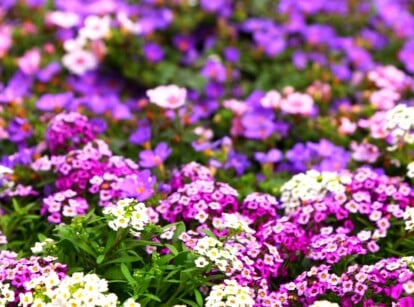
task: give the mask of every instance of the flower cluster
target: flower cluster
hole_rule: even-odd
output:
[[[405,222],[405,228],[407,231],[411,231],[414,230],[414,208],[412,207],[407,207],[404,213],[404,217],[403,215]]]
[[[311,201],[321,200],[328,192],[337,193],[345,193],[345,186],[343,185],[347,179],[345,176],[341,176],[333,172],[319,172],[314,170],[310,170],[305,173],[301,173],[294,176],[281,187],[281,206],[288,212],[294,209],[303,203]]]
[[[227,279],[221,284],[213,286],[206,300],[206,307],[226,306],[245,307],[252,307],[255,303],[251,295],[251,290],[247,287],[240,286],[236,281]]]
[[[116,231],[121,228],[128,228],[131,234],[137,237],[140,237],[141,232],[147,224],[151,223],[151,218],[149,213],[150,209],[146,207],[144,203],[137,202],[136,200],[127,198],[118,201],[115,206],[109,206],[103,209],[103,213],[110,216],[111,220],[108,222],[108,226],[112,229]]]
[[[99,17],[101,16],[90,15],[85,19],[83,27],[79,31],[77,37],[64,42],[64,48],[67,53],[63,56],[62,61],[65,67],[69,69],[73,73],[79,75],[85,74],[87,72],[93,70],[98,66],[100,58],[104,56],[106,49],[102,41],[109,33],[110,29],[110,23],[111,21],[109,16]],[[53,15],[51,21],[60,26],[61,21],[58,21],[59,17]],[[78,25],[79,20],[77,15],[71,15],[74,25]],[[67,18],[67,16],[63,16],[61,18]]]
[[[134,197],[141,201],[145,200],[151,196],[154,192],[153,187],[155,180],[151,175],[150,170],[139,171],[139,165],[130,159],[119,156],[113,155],[106,143],[100,140],[95,140],[86,144],[83,148],[70,151],[65,155],[61,155],[49,157],[45,156],[32,163],[32,169],[36,171],[52,171],[58,175],[55,185],[59,191],[73,190],[78,193],[88,192],[99,195],[99,205],[106,206],[115,200],[124,197]]]
[[[241,271],[243,266],[241,261],[237,259],[237,250],[233,247],[229,245],[225,245],[220,241],[214,238],[206,236],[198,239],[191,235],[193,233],[184,233],[179,237],[186,245],[191,250],[195,251],[199,256],[195,261],[195,265],[201,268],[211,264],[220,271],[224,273],[228,276],[230,276],[236,271]]]
[[[310,169],[322,172],[325,171],[338,171],[346,168],[350,158],[350,153],[346,151],[343,147],[337,146],[325,139],[321,139],[318,143],[308,142],[304,144],[302,143],[298,143],[292,148],[286,152],[287,165],[284,167],[290,170],[294,173],[303,172]]]
[[[61,113],[53,117],[53,118],[49,124],[45,133],[45,139],[49,149],[52,154],[69,152],[70,150],[79,149],[84,145],[96,138],[96,133],[93,128],[87,117],[75,112],[71,112],[67,113]]]
[[[51,306],[71,304],[77,306],[98,306],[117,307],[118,297],[112,293],[108,293],[108,284],[106,280],[98,277],[96,274],[85,274],[81,272],[74,273],[73,275],[65,277],[63,280],[59,280],[59,276],[53,272],[48,276],[40,276],[29,281],[26,285],[30,291],[20,295],[20,300],[23,306],[30,306],[38,304],[45,306]]]
[[[392,145],[391,149],[395,150],[397,146],[414,143],[414,107],[409,107],[403,104],[398,104],[397,106],[387,112],[386,117],[386,130],[388,134],[390,144]]]
[[[263,193],[254,192],[247,195],[244,199],[240,207],[240,211],[243,216],[249,217],[255,224],[259,224],[261,222],[265,222],[276,218],[277,214],[276,210],[279,209],[279,203],[277,199],[272,195]]]
[[[40,213],[48,216],[48,221],[55,224],[58,224],[62,222],[62,217],[72,217],[86,214],[89,207],[89,205],[86,199],[80,196],[74,191],[69,189],[61,192],[58,192],[43,199],[43,204]]]
[[[209,221],[211,222],[213,217],[220,217],[223,212],[231,213],[237,211],[238,207],[237,195],[237,191],[225,183],[208,180],[196,180],[196,181],[186,184],[175,192],[168,196],[165,200],[161,200],[156,209],[166,221],[173,222],[181,220],[187,223],[198,221],[198,223],[203,224]]]
[[[211,172],[208,168],[196,162],[191,162],[182,166],[179,170],[175,170],[172,174],[171,179],[171,188],[174,192],[179,188],[183,187],[187,183],[189,183],[198,180],[212,181],[213,179]]]
[[[373,305],[377,303],[377,298],[381,296],[381,302],[406,304],[412,304],[414,301],[411,295],[414,291],[414,273],[409,269],[403,259],[393,258],[383,259],[372,265],[355,265],[349,266],[346,272],[339,276],[331,272],[330,266],[324,265],[313,267],[308,271],[302,273],[292,282],[282,285],[278,291],[278,295],[285,298],[282,303],[283,306],[288,306],[293,303],[311,304],[321,295],[330,293],[336,296],[340,301],[342,306],[350,306],[362,302]]]
[[[42,258],[33,256],[29,258],[24,258],[18,259],[16,253],[5,250],[1,250],[0,253],[0,288],[2,289],[0,297],[0,302],[5,299],[12,303],[15,303],[19,301],[27,306],[33,302],[31,301],[25,302],[21,297],[32,297],[32,291],[31,282],[39,278],[53,278],[58,283],[66,277],[66,266],[62,264],[54,262],[55,258],[51,257]]]

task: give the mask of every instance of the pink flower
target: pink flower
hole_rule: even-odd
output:
[[[370,101],[371,105],[378,109],[383,110],[388,110],[393,108],[398,100],[401,98],[400,94],[392,89],[385,88],[380,90],[379,90],[372,93],[370,97]]]
[[[357,124],[355,123],[354,123],[347,118],[345,117],[341,117],[340,120],[340,124],[339,129],[338,129],[340,134],[349,135],[353,134],[357,128]]]
[[[357,161],[362,162],[374,163],[378,158],[380,154],[378,147],[372,144],[364,142],[360,144],[358,144],[354,141],[352,142],[351,143],[351,148],[353,152],[352,154],[352,158]]]
[[[38,71],[40,64],[41,59],[41,55],[39,49],[35,48],[26,52],[23,56],[18,59],[18,65],[21,71],[28,75],[32,75]]]
[[[180,107],[185,104],[187,92],[185,88],[181,88],[175,85],[167,85],[165,86],[159,86],[153,89],[147,90],[147,95],[152,103],[156,104],[163,108],[175,109]]]
[[[10,27],[6,26],[1,26],[0,29],[0,58],[1,58],[5,55],[12,44],[12,38],[11,31]]]
[[[313,111],[314,102],[312,98],[312,97],[307,94],[303,94],[295,92],[291,94],[286,98],[281,101],[281,110],[286,113],[293,114],[310,115]]]
[[[279,92],[275,90],[270,90],[272,91],[267,92],[265,96],[262,98],[260,102],[263,107],[266,108],[272,108],[276,109],[279,108],[281,101],[281,96]]]

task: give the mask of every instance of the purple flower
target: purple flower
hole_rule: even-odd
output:
[[[92,129],[96,134],[100,134],[105,132],[107,129],[107,123],[104,119],[98,118],[94,118],[90,120],[90,123],[92,127]]]
[[[38,70],[37,76],[38,80],[42,81],[43,82],[47,82],[53,78],[53,76],[60,72],[61,68],[60,64],[56,62],[52,62],[45,67],[39,71]]]
[[[139,164],[143,167],[149,167],[149,168],[161,165],[167,158],[171,153],[172,151],[165,142],[162,142],[158,144],[154,150],[147,150],[141,151],[139,155],[140,159],[140,163]]]
[[[270,151],[266,153],[262,152],[256,152],[254,155],[254,157],[258,162],[263,163],[272,163],[279,162],[282,158],[283,156],[280,150],[276,149],[271,149]]]
[[[66,107],[73,98],[73,93],[69,92],[64,92],[66,93],[52,94],[46,94],[42,95],[38,101],[36,103],[36,108],[43,111],[50,111],[58,109],[62,109]]]
[[[398,55],[399,60],[403,63],[408,71],[412,73],[414,72],[414,39],[410,40],[408,40],[400,51]]]
[[[149,43],[145,45],[143,49],[145,57],[151,62],[154,63],[156,63],[162,60],[164,56],[164,52],[162,48],[157,44],[153,43]]]
[[[139,123],[137,128],[134,133],[130,134],[129,140],[130,142],[137,145],[141,145],[149,141],[151,137],[151,127],[148,121],[143,121]]]
[[[238,62],[240,57],[240,53],[238,49],[234,47],[229,47],[224,50],[224,56],[226,60],[232,63],[236,63]]]
[[[245,171],[246,169],[250,167],[250,163],[246,156],[243,154],[238,153],[232,150],[229,153],[227,160],[224,166],[225,169],[229,169],[233,168],[236,172],[238,176],[242,175]]]
[[[306,54],[302,51],[296,51],[292,56],[292,61],[296,69],[301,70],[302,70],[307,67],[306,66],[308,61]]]
[[[123,193],[125,197],[135,197],[138,201],[142,201],[146,200],[151,197],[154,193],[153,187],[156,181],[155,177],[151,175],[150,170],[143,170],[137,174],[131,175],[125,178],[122,182],[120,186]]]
[[[231,14],[231,6],[230,8],[231,1],[221,0],[201,0],[200,4],[203,9],[208,12],[214,12],[218,13],[223,16],[227,16]]]
[[[225,90],[223,86],[219,83],[212,81],[206,84],[204,89],[205,91],[205,95],[209,98],[213,99],[217,99],[223,95]]]
[[[194,48],[194,39],[190,36],[178,35],[173,38],[173,42],[174,46],[180,50],[180,51],[185,53]]]
[[[225,81],[226,79],[226,69],[223,64],[218,61],[214,59],[209,59],[206,63],[201,72],[201,75],[209,79],[215,80],[220,83]]]
[[[32,134],[32,129],[29,123],[26,119],[18,117],[16,118],[15,118],[9,123],[8,127],[8,131],[10,140],[16,143],[20,143],[31,136]]]
[[[25,75],[21,72],[17,71],[9,81],[8,85],[0,92],[0,103],[8,103],[19,98],[21,98],[27,94],[31,87],[33,83],[33,79],[29,76]]]

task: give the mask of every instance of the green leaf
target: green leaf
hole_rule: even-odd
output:
[[[115,240],[117,233],[113,231],[112,230],[109,234],[105,247],[103,253],[105,254],[109,251],[112,246],[112,245]]]
[[[105,255],[102,255],[102,254],[98,256],[96,260],[97,265],[98,264],[101,264],[105,258]]]
[[[125,263],[121,263],[120,268],[122,273],[127,280],[130,285],[130,286],[135,287],[137,284],[136,280],[134,279]]]
[[[38,238],[40,242],[42,242],[48,238],[42,233],[38,233],[37,235],[37,239]]]
[[[145,295],[144,293],[144,296],[150,298],[152,300],[154,300],[158,302],[162,302],[162,300],[157,296],[150,293],[146,293]]]
[[[140,261],[144,260],[140,256],[136,255],[137,256],[125,256],[109,261],[106,262],[106,264],[123,263],[131,263]]]
[[[166,247],[171,251],[174,256],[176,256],[180,253],[179,252],[175,246],[169,244],[165,244]]]
[[[199,290],[198,289],[194,289],[194,296],[195,294],[196,301],[199,306],[203,306],[203,299],[201,294]]]
[[[201,306],[196,303],[192,301],[185,299],[181,299],[180,297],[180,301],[192,307],[199,307]]]

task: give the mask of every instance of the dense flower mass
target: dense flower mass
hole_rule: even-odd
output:
[[[0,0],[0,289],[0,306],[103,306],[153,307],[210,306],[270,307],[292,306],[414,306],[414,1],[402,0],[262,0],[258,1],[224,0],[176,1],[82,0]]]

